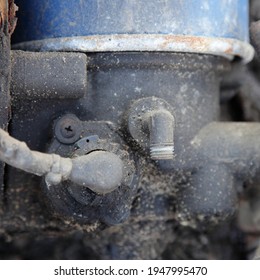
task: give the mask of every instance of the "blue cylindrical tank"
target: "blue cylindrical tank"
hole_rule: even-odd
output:
[[[43,0],[16,0],[19,10],[18,16],[19,20],[14,38],[14,43],[55,38],[82,37],[96,36],[119,35],[144,35],[143,40],[150,39],[154,39],[146,35],[156,35],[155,39],[158,39],[158,35],[190,36],[194,37],[219,38],[234,39],[243,42],[248,42],[248,0],[148,0]],[[81,41],[81,45],[85,45],[86,51],[90,44],[87,45]],[[170,48],[166,46],[165,50],[170,51],[176,47]],[[107,51],[102,47],[100,51]],[[133,51],[133,46],[128,48]],[[128,50],[125,46],[122,50]],[[123,45],[127,43],[116,43]],[[162,47],[158,50],[163,51]]]

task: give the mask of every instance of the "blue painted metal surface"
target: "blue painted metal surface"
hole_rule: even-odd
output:
[[[19,10],[18,17],[19,19],[14,38],[15,43],[52,38],[113,34],[168,34],[198,36],[231,38],[243,41],[248,41],[248,0],[134,0],[22,0],[16,0]]]

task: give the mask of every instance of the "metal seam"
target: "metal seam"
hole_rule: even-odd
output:
[[[104,35],[84,36],[46,39],[16,44],[13,48],[18,49],[23,49],[37,51],[68,51],[91,52],[116,52],[139,51],[177,52],[181,52],[205,54],[210,54],[225,57],[231,61],[236,56],[242,58],[243,62],[246,63],[250,62],[254,56],[254,49],[248,42],[244,42],[236,39],[229,38],[225,38],[194,36],[155,34],[116,34],[114,35]]]

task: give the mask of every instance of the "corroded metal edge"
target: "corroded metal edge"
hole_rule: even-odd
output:
[[[15,5],[14,0],[0,0],[0,30],[4,30],[5,33],[9,33],[11,36],[14,31],[16,26],[16,24],[17,20],[16,15],[17,10],[18,12],[18,7]]]
[[[225,57],[231,60],[236,56],[242,58],[243,62],[247,63],[253,59],[254,53],[253,47],[248,43],[236,39],[226,38],[220,38],[176,35],[150,34],[126,34],[117,34],[115,35],[103,35],[85,36],[47,39],[16,44],[13,48],[18,49],[23,49],[35,51],[70,51],[93,52],[145,51],[172,52],[184,52],[216,55]]]
[[[8,17],[8,0],[0,0],[0,30],[1,30],[4,23],[5,22],[7,21]]]

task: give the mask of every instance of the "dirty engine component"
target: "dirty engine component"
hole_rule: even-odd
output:
[[[30,253],[20,258],[82,258],[109,259],[214,258],[243,258],[256,257],[257,238],[251,257],[247,250],[247,236],[244,230],[244,219],[240,225],[238,217],[245,214],[241,207],[241,201],[260,212],[259,199],[253,200],[249,193],[257,190],[260,165],[260,123],[246,123],[243,117],[237,119],[233,117],[244,104],[241,96],[239,105],[231,106],[246,84],[259,83],[257,77],[253,78],[247,63],[253,60],[254,50],[249,41],[249,8],[255,3],[244,0],[229,1],[167,0],[163,1],[109,0],[94,1],[60,0],[20,0],[14,1],[0,0],[0,68],[0,113],[0,160],[8,165],[2,164],[0,170],[0,230],[5,245],[7,236],[15,253],[19,255],[17,248],[30,248],[29,239],[41,236],[41,241],[35,241],[40,247],[53,241],[55,249],[70,240],[71,244],[83,244],[85,254],[55,256],[53,252],[46,255],[42,252]],[[258,53],[260,25],[255,22],[250,29],[252,42]],[[236,235],[225,253],[211,245],[228,239]],[[198,255],[202,243],[208,253]],[[10,36],[14,29],[12,49],[10,52]],[[247,100],[252,103],[253,89]],[[8,258],[8,253],[2,253],[3,258]],[[15,15],[18,6],[17,27]],[[55,242],[48,236],[55,236]],[[185,255],[190,249],[191,255]]]

